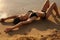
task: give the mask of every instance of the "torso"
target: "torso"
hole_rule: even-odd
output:
[[[23,17],[18,16],[20,20],[24,21],[28,19],[27,18],[26,16],[21,16]]]
[[[44,12],[40,11],[36,11],[36,15],[39,17],[41,17],[45,16]],[[20,20],[24,21],[28,19],[29,18],[31,17],[29,15],[31,14],[27,15],[29,16],[23,15],[23,17],[17,16],[21,19]]]

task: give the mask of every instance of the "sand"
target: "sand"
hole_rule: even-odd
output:
[[[9,27],[12,27],[14,25],[10,24],[12,25],[8,24],[4,24],[0,23],[0,40],[60,40],[60,18],[54,17],[56,16],[51,15],[48,19],[49,20],[41,20],[35,21],[30,24],[22,26],[20,29],[17,29],[11,32],[7,33],[4,32],[5,29]]]
[[[58,18],[53,15],[52,15],[47,19],[49,20],[41,20],[35,21],[30,24],[22,26],[20,29],[17,29],[11,32],[7,33],[4,32],[5,29],[13,26],[10,22],[10,24],[5,23],[7,24],[2,23],[4,24],[0,23],[0,40],[60,40],[60,18]]]

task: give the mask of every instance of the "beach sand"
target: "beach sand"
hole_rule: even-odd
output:
[[[35,21],[30,24],[24,25],[20,28],[19,29],[16,29],[8,33],[6,33],[4,31],[7,28],[14,26],[11,23],[10,24],[5,24],[3,23],[4,24],[0,23],[0,40],[60,40],[60,18],[55,17],[54,15],[52,15],[48,18],[48,20],[38,20],[38,21]],[[26,4],[22,5],[25,2],[23,1],[20,3],[20,2],[15,3],[17,0],[15,0],[15,2],[13,1],[12,2],[11,1],[8,1],[6,3],[7,4],[7,7],[5,9],[3,9],[6,5],[2,8],[3,9],[3,11],[6,11],[7,13],[11,13],[12,15],[15,15],[17,12],[15,11],[19,9],[22,7],[22,8],[25,8],[26,7],[26,11],[28,11],[29,9],[34,9],[35,10],[36,9],[36,10],[39,10],[40,7],[42,5],[40,4],[39,0],[38,0],[38,2],[35,2],[31,0],[33,2],[30,4],[29,1],[26,2]],[[22,12],[25,13],[25,9],[24,10],[23,9],[18,11],[17,11],[22,13]],[[19,4],[17,6],[14,6],[14,3],[16,4]],[[57,1],[58,5],[59,5],[59,2]],[[12,5],[9,2],[11,2],[12,3]],[[30,7],[31,5],[33,5],[32,7]],[[25,5],[28,4],[28,6]],[[43,2],[41,2],[42,4]],[[40,4],[40,6],[38,6]],[[15,10],[15,8],[17,9]],[[35,7],[34,4],[35,4]],[[60,11],[60,8],[59,11]],[[2,6],[4,6],[2,5]],[[12,6],[10,7],[10,6]],[[28,9],[28,8],[30,8]],[[7,9],[5,10],[5,9]],[[54,13],[56,13],[54,12]],[[36,1],[36,0],[35,0]],[[42,0],[41,1],[42,1]],[[5,1],[4,1],[5,2]],[[3,2],[2,2],[3,3]],[[14,3],[13,2],[14,2]],[[9,3],[9,4],[8,3]],[[33,4],[32,3],[33,3]],[[36,4],[35,3],[36,3]],[[9,4],[10,4],[10,5]],[[20,4],[21,4],[21,5]],[[37,5],[38,4],[38,5]],[[19,6],[20,5],[20,6]],[[30,5],[30,6],[29,6]],[[36,5],[37,5],[37,6]],[[22,6],[23,6],[23,7]],[[12,8],[11,8],[12,7]],[[20,8],[19,8],[20,7]],[[7,8],[8,8],[8,9]],[[8,11],[8,12],[7,11]],[[24,12],[23,12],[24,11]],[[15,13],[14,12],[15,12]],[[12,14],[13,13],[13,14]]]
[[[48,19],[49,20],[41,20],[35,21],[30,24],[22,26],[20,29],[15,29],[14,31],[7,33],[4,32],[5,29],[13,26],[13,25],[8,24],[4,24],[0,23],[0,40],[60,40],[60,18],[54,17],[56,16],[51,15]]]

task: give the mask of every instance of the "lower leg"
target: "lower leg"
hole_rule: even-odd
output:
[[[54,9],[55,11],[57,16],[59,16],[58,8],[57,7],[56,3],[54,3]]]
[[[46,12],[46,14],[47,12],[46,17],[49,17],[50,16],[53,9],[55,10],[57,16],[58,15],[59,15],[58,9],[55,3],[52,3]]]
[[[44,4],[43,9],[42,7],[42,11],[46,11],[49,7],[50,5],[49,0],[47,0]]]

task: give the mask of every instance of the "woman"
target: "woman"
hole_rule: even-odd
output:
[[[56,13],[57,17],[59,17],[60,16],[58,10],[57,5],[56,7],[56,3],[52,3],[51,6],[49,0],[47,0],[44,5],[41,11],[33,11],[35,10],[28,11],[28,13],[23,16],[18,17],[20,16],[14,16],[6,18],[1,20],[3,23],[4,20],[14,18],[14,22],[12,23],[16,24],[16,25],[10,28],[8,28],[4,31],[7,32],[8,32],[16,28],[18,28],[22,26],[23,25],[33,22],[35,19],[36,21],[36,18],[40,17],[42,19],[47,19],[51,14],[51,13],[53,9]]]

